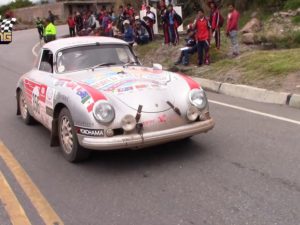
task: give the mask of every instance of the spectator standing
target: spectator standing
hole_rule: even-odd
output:
[[[124,41],[132,45],[133,45],[134,41],[134,32],[129,20],[125,20],[123,23],[124,27],[124,33],[123,38],[124,36]]]
[[[155,13],[151,11],[151,7],[150,6],[146,6],[146,21],[147,25],[149,28],[150,31],[149,38],[151,42],[154,38],[154,27],[153,29],[155,22],[156,24],[156,17]]]
[[[77,35],[83,28],[83,19],[80,13],[78,12],[77,11],[74,19],[75,23],[76,31]]]
[[[88,14],[88,27],[92,29],[93,31],[96,27],[96,19],[93,13],[89,11]]]
[[[146,10],[146,6],[147,6],[145,1],[143,1],[143,3],[141,7],[141,10]]]
[[[210,45],[210,31],[211,27],[209,21],[205,18],[203,9],[199,9],[197,17],[194,22],[193,26],[196,30],[197,52],[198,50],[198,66],[202,66],[203,64],[203,60],[206,65],[209,65],[210,61],[209,51]]]
[[[117,26],[119,30],[123,33],[124,33],[124,28],[123,23],[126,19],[125,11],[123,6],[121,5],[119,8],[118,15],[118,19]]]
[[[75,37],[75,24],[76,26],[74,18],[73,19],[72,15],[69,15],[68,20],[67,18],[67,22],[69,27],[69,33],[70,37]]]
[[[36,22],[35,20],[37,31],[38,29],[38,33],[41,40],[43,38],[44,26],[43,21],[38,17],[37,16]]]
[[[146,28],[142,26],[141,22],[137,21],[135,25],[135,40],[137,44],[147,44],[149,42],[150,36]]]
[[[104,7],[103,5],[99,13],[98,14],[97,19],[100,25],[102,24],[103,20],[104,14],[107,13],[105,5]]]
[[[235,9],[235,5],[233,3],[229,3],[228,6],[229,12],[227,18],[227,22],[226,35],[230,38],[232,46],[232,53],[234,57],[239,55],[239,51],[238,36],[238,28],[239,16],[240,16],[239,12]]]
[[[170,4],[168,6],[167,14],[166,12],[165,18],[167,22],[169,31],[170,42],[175,46],[179,41],[178,27],[182,24],[182,19],[176,12],[173,8],[173,6],[174,5]]]
[[[112,20],[110,16],[107,16],[107,20],[106,25],[104,31],[104,35],[107,36],[111,37],[113,36],[113,32],[112,25],[113,27],[112,23]]]
[[[103,13],[103,14],[101,26],[104,31],[105,32],[106,32],[109,25],[111,21],[111,19],[108,13],[106,11],[104,12]]]
[[[126,19],[128,19],[130,22],[131,23],[134,21],[135,13],[134,9],[130,3],[128,3],[124,13],[125,13]]]
[[[56,35],[57,33],[55,25],[48,19],[46,19],[46,26],[44,30],[44,39],[45,43],[47,43],[56,39]]]
[[[115,18],[115,13],[113,7],[112,7],[107,11],[109,12],[107,12],[110,17],[114,20]]]
[[[48,19],[53,25],[55,21],[55,17],[51,10],[49,10],[48,13]]]
[[[80,36],[84,36],[88,35],[91,31],[89,20],[90,14],[89,16],[89,12],[84,12],[82,17],[83,21],[83,27],[81,31],[79,32]]]
[[[186,43],[186,47],[182,49],[181,48],[181,53],[179,58],[175,65],[177,65],[181,64],[185,66],[189,65],[189,61],[190,55],[192,55],[197,52],[197,47],[195,34],[196,34],[192,24],[190,25],[188,25],[188,27],[187,31],[188,35],[186,39],[185,38]]]
[[[118,38],[121,36],[121,33],[119,29],[118,28],[116,20],[115,19],[112,23],[112,33],[113,37]]]
[[[221,34],[220,32],[224,22],[224,19],[220,13],[219,9],[218,8],[216,3],[215,2],[211,2],[210,5],[211,13],[210,18],[210,22],[212,29],[212,36],[214,37],[215,41],[216,47],[219,51],[220,48],[221,42]]]
[[[167,8],[164,0],[161,0],[160,5],[160,12],[161,20],[164,36],[164,44],[168,45],[170,42],[169,34],[168,21],[166,16],[167,12]]]

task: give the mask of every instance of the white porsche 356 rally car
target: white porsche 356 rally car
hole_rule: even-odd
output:
[[[214,127],[214,122],[209,113],[207,97],[205,93],[198,83],[187,76],[165,71],[157,64],[152,68],[142,67],[137,58],[128,44],[118,39],[102,37],[78,37],[57,40],[44,45],[33,69],[20,78],[16,89],[17,103],[17,112],[28,125],[35,120],[41,123],[51,131],[51,146],[61,146],[64,157],[71,162],[76,162],[87,158],[91,150],[108,150],[130,148],[141,148],[182,139],[204,132],[208,131]]]

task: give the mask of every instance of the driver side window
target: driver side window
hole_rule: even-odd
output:
[[[40,65],[39,70],[50,73],[53,73],[53,53],[49,50],[43,50],[42,54],[41,61]]]

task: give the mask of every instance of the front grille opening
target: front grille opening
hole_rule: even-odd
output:
[[[123,135],[124,133],[124,132],[123,128],[115,128],[117,129],[113,129],[114,133],[115,136],[119,135]]]

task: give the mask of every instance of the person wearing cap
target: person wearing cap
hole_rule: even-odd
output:
[[[141,45],[146,44],[149,42],[149,36],[150,36],[146,28],[142,26],[141,22],[137,21],[135,24],[135,30],[134,28],[135,36],[135,41],[136,43]]]
[[[47,18],[46,21],[46,25],[44,31],[44,39],[45,43],[47,43],[56,39],[56,35],[57,33],[55,25],[51,22],[49,18]]]
[[[134,32],[129,20],[125,20],[123,23],[124,27],[124,32],[123,37],[124,41],[132,45],[133,45],[134,41]]]
[[[151,10],[151,8],[148,4],[148,6],[146,6],[146,15],[145,20],[150,30],[150,35],[149,37],[151,42],[154,38],[154,31],[153,27],[156,22],[156,17],[155,12],[154,14]]]
[[[183,64],[181,65],[187,66],[189,65],[189,61],[190,55],[192,55],[197,52],[197,47],[195,35],[195,29],[194,29],[192,24],[189,24],[187,27],[187,38],[185,39],[186,45],[186,47],[181,49],[181,53],[179,58],[175,64],[176,65]]]

